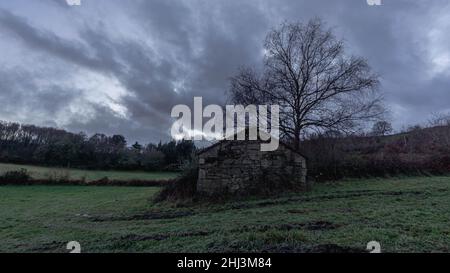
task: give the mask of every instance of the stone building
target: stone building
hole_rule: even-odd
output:
[[[306,175],[307,175],[306,161],[305,157],[288,146],[281,143],[278,149],[272,152],[260,152],[261,141],[236,141],[224,140],[199,152],[199,177],[197,185],[197,192],[208,195],[219,194],[245,195],[255,192],[276,191],[283,187],[287,188],[306,189],[307,185]]]

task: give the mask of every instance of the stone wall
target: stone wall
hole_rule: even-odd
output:
[[[199,178],[197,186],[197,190],[201,193],[206,194],[232,194],[236,195],[245,194],[270,188],[276,189],[279,187],[306,188],[306,158],[281,144],[277,151],[269,152],[260,152],[261,143],[258,141],[224,141],[216,145],[199,154]]]

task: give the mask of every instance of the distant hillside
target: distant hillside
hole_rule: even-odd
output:
[[[439,126],[430,128],[418,129],[405,133],[387,136],[364,137],[356,136],[341,138],[328,138],[320,137],[303,142],[302,150],[309,158],[309,165],[310,175],[318,179],[324,179],[350,177],[382,176],[391,175],[437,174],[450,173],[450,126]]]

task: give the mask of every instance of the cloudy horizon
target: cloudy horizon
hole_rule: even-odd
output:
[[[63,128],[75,132],[122,134],[130,141],[155,142],[168,139],[171,125],[170,110],[176,104],[192,104],[194,96],[203,96],[205,103],[225,104],[230,77],[242,66],[262,66],[263,40],[268,31],[285,21],[305,21],[318,17],[334,29],[336,35],[345,41],[347,53],[365,57],[381,79],[380,91],[384,94],[390,113],[389,118],[397,130],[409,125],[426,122],[431,113],[450,111],[448,103],[450,99],[450,37],[446,34],[450,26],[450,2],[443,0],[384,0],[382,6],[369,6],[365,0],[303,1],[297,0],[206,1],[196,0],[81,0],[82,6],[68,6],[65,0],[0,0],[0,48],[2,55],[0,70],[0,99],[3,103],[0,113],[0,120]]]

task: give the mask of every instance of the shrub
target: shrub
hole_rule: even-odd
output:
[[[165,187],[161,190],[155,198],[153,202],[159,202],[168,201],[172,202],[181,201],[189,201],[194,199],[196,195],[197,184],[198,176],[198,165],[194,161],[190,166],[186,167],[181,176],[177,179],[173,181],[167,183]]]
[[[31,176],[30,175],[27,171],[26,169],[21,169],[17,171],[9,171],[0,176],[0,184],[26,184],[31,180]]]

